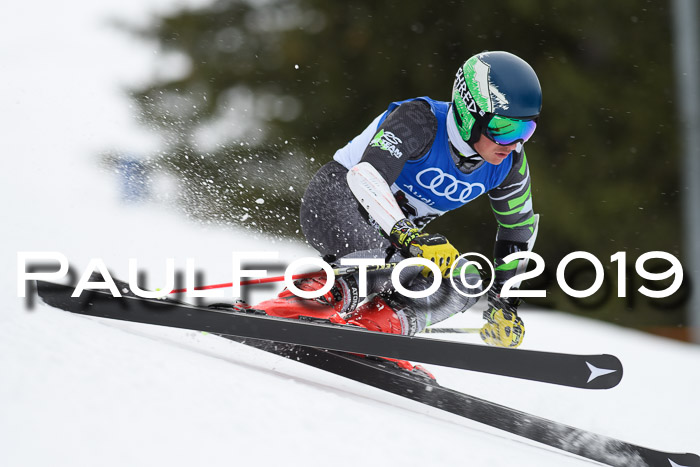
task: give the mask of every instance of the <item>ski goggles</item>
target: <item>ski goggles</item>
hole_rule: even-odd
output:
[[[484,135],[494,142],[500,145],[510,145],[517,142],[526,142],[531,138],[535,131],[537,125],[535,120],[520,120],[494,115],[484,130]]]

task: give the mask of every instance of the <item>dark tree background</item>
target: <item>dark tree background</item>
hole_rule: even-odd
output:
[[[300,199],[311,175],[393,101],[424,95],[448,101],[455,71],[467,57],[484,50],[508,50],[526,59],[540,75],[545,104],[536,136],[527,145],[536,211],[542,216],[536,251],[544,257],[552,276],[561,257],[577,249],[593,253],[606,267],[606,287],[589,299],[575,303],[544,275],[529,285],[548,288],[548,298],[531,302],[582,313],[638,327],[683,324],[683,291],[666,300],[650,300],[635,292],[642,280],[632,279],[627,299],[616,298],[616,267],[608,258],[617,251],[626,251],[631,266],[641,253],[662,249],[680,257],[679,143],[676,130],[669,3],[662,1],[573,2],[565,0],[503,0],[499,2],[356,1],[332,2],[317,0],[219,0],[202,9],[180,11],[157,18],[152,28],[135,32],[158,43],[158,56],[172,58],[164,61],[157,79],[132,93],[142,109],[143,122],[161,129],[170,146],[152,163],[179,176],[181,201],[190,215],[216,222],[240,225],[267,233],[302,238],[297,225]],[[429,230],[445,233],[460,250],[491,253],[496,225],[485,198],[479,200],[430,224]],[[582,290],[592,283],[592,268],[573,262],[571,284]]]

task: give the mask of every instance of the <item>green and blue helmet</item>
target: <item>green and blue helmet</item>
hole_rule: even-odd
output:
[[[529,64],[515,55],[502,51],[480,53],[468,59],[458,71],[453,87],[452,104],[448,121],[448,129],[451,140],[459,139],[473,147],[482,134],[498,144],[509,145],[518,142],[523,143],[531,137],[535,130],[542,103],[542,96],[540,84],[536,74]]]

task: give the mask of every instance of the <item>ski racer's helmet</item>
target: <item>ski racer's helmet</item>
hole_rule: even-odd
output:
[[[535,72],[529,64],[515,55],[502,51],[480,53],[468,59],[458,71],[453,87],[452,104],[448,118],[448,128],[451,140],[459,138],[473,147],[482,133],[497,144],[508,145],[517,142],[523,143],[531,137],[535,130],[542,103],[541,87]]]

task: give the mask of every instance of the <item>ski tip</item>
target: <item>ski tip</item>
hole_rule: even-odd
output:
[[[589,389],[609,389],[615,387],[621,382],[623,374],[623,367],[621,362],[616,356],[605,354],[586,357],[585,362],[587,369],[587,379],[585,387]]]
[[[700,456],[694,454],[688,453],[683,454],[672,454],[667,457],[668,462],[668,466],[673,467],[700,467]]]

